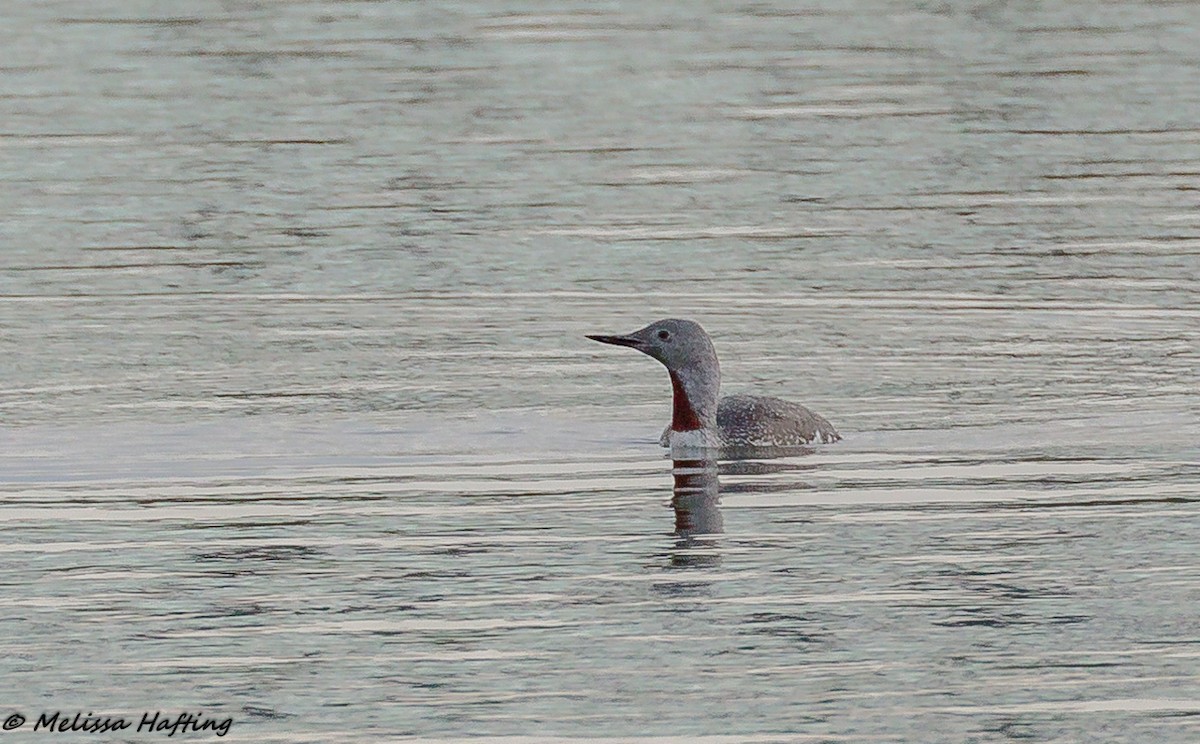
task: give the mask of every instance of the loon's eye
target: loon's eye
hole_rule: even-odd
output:
[[[660,330],[658,333],[658,338],[665,341],[670,339],[670,332],[666,330]]]

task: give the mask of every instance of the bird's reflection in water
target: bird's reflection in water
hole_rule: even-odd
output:
[[[684,537],[724,532],[723,518],[719,506],[721,488],[718,475],[780,475],[800,473],[810,470],[815,466],[790,461],[778,460],[773,461],[753,460],[744,455],[745,459],[723,457],[719,465],[717,459],[701,458],[678,458],[673,460],[673,496],[672,503],[675,513],[676,534]],[[775,480],[737,483],[724,489],[729,493],[787,491],[812,488],[809,484],[794,478],[783,478]],[[761,457],[762,447],[753,452]],[[787,450],[787,454],[796,454],[795,450]]]
[[[670,555],[670,567],[676,569],[710,568],[721,565],[721,554],[716,550],[718,543],[715,539],[702,537],[722,533],[724,529],[723,519],[719,506],[718,466],[715,460],[699,459],[674,459],[673,464],[673,496],[671,504],[675,513],[675,534],[678,538]],[[678,590],[690,593],[704,589],[693,584],[679,586]]]
[[[719,486],[717,461],[704,459],[675,459],[673,463],[673,493],[672,506],[675,512],[675,522],[676,534],[684,537],[724,532],[723,518],[719,508]]]
[[[764,457],[761,447],[740,457],[722,458],[722,462],[704,457],[673,459],[673,497],[671,502],[675,515],[675,534],[678,539],[671,555],[671,566],[679,568],[689,568],[720,565],[720,553],[714,550],[720,545],[716,539],[704,537],[724,533],[724,521],[720,506],[721,487],[718,475],[747,476],[785,476],[810,470],[814,466],[786,460],[765,461],[749,457]],[[736,483],[726,488],[727,493],[767,492],[813,488],[808,484],[793,477]],[[811,450],[798,451],[788,450],[787,455],[808,454]]]

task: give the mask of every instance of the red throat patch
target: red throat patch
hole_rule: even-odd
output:
[[[673,416],[671,426],[672,430],[678,432],[697,430],[704,428],[688,397],[681,381],[674,371],[669,372],[673,388]]]

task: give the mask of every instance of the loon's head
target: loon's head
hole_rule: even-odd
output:
[[[658,360],[672,372],[681,372],[685,370],[717,370],[717,359],[715,350],[708,335],[698,323],[684,319],[662,319],[626,335],[588,335],[587,338],[604,343],[634,348]]]

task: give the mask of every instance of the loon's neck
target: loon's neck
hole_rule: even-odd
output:
[[[672,431],[683,432],[716,428],[716,414],[719,395],[719,372],[689,368],[679,370],[669,370],[673,391],[673,413],[671,425]]]

